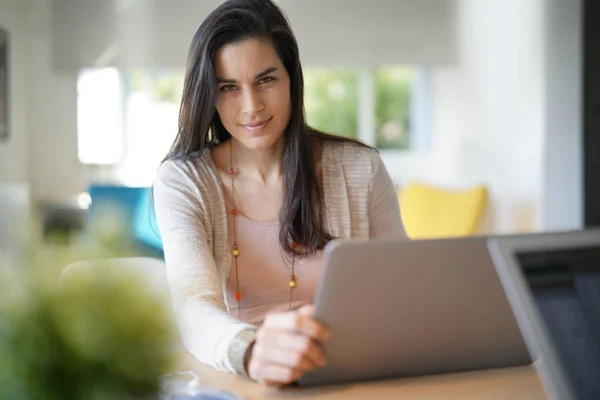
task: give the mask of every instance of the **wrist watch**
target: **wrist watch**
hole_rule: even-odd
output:
[[[256,335],[257,329],[249,328],[238,333],[232,341],[229,347],[228,354],[229,361],[238,375],[249,378],[248,372],[246,368],[246,360],[249,352],[256,339]]]

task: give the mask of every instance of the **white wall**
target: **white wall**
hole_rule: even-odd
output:
[[[30,141],[28,145],[30,180],[32,187],[32,195],[37,201],[44,202],[65,201],[85,190],[89,179],[89,170],[79,163],[77,152],[77,71],[56,71],[53,66],[51,30],[52,26],[50,4],[49,0],[28,0],[26,27],[29,33],[28,60],[36,60],[28,63],[27,74],[29,78],[28,98]]]
[[[28,134],[26,112],[26,106],[27,76],[25,70],[27,66],[26,56],[27,34],[24,24],[24,16],[21,5],[21,0],[0,0],[0,25],[9,31],[10,36],[9,71],[9,139],[5,141],[0,141],[0,182],[15,182],[27,180],[27,140]]]
[[[542,213],[543,217],[543,229],[550,230],[581,229],[584,225],[583,220],[584,209],[583,198],[584,189],[583,178],[583,146],[582,123],[583,116],[582,93],[582,42],[581,38],[582,28],[582,0],[547,0],[545,17],[547,22],[545,32],[547,43],[545,50],[545,58],[546,74],[544,86],[545,90],[545,140]]]
[[[544,99],[543,80],[543,0],[461,0],[459,8],[459,59],[457,65],[433,69],[432,74],[434,122],[429,153],[386,158],[386,162],[395,178],[402,183],[417,179],[450,188],[461,188],[483,182],[490,188],[493,227],[496,232],[536,231],[542,226],[539,215],[541,202]]]
[[[0,24],[9,30],[11,37],[10,60],[10,139],[6,142],[0,142],[0,181],[29,182],[32,198],[41,201],[62,201],[82,191],[88,182],[88,172],[78,163],[76,148],[76,73],[56,73],[51,66],[50,16],[47,0],[0,0]]]
[[[455,0],[277,0],[289,18],[300,47],[302,62],[310,64],[331,65],[366,65],[383,63],[416,62],[430,65],[454,60],[456,45],[454,38],[455,24]],[[121,66],[138,65],[184,67],[190,41],[202,21],[222,0],[150,0],[134,1],[52,0],[54,28],[52,32],[54,39],[55,64],[60,70],[108,64]]]

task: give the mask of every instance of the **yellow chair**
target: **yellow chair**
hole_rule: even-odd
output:
[[[403,222],[408,235],[411,239],[421,239],[468,236],[476,234],[483,217],[487,202],[488,192],[485,186],[481,185],[462,190],[447,190],[420,183],[412,183],[398,191],[399,200]]]

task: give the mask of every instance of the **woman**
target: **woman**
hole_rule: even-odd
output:
[[[303,80],[297,43],[287,21],[277,6],[269,0],[229,0],[213,11],[200,26],[191,44],[180,113],[179,131],[171,150],[159,171],[154,190],[157,219],[163,240],[167,272],[182,338],[188,350],[200,360],[218,369],[245,376],[270,385],[286,384],[296,380],[304,373],[325,364],[325,357],[319,343],[328,339],[328,330],[313,318],[310,306],[321,267],[322,248],[333,238],[405,237],[395,190],[377,151],[356,142],[321,133],[306,126],[303,105]]]

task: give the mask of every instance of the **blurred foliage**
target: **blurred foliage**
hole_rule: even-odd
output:
[[[383,149],[408,149],[410,146],[410,113],[411,89],[413,78],[413,69],[409,67],[384,67],[377,69],[374,73],[375,99],[375,113],[376,147]]]
[[[360,92],[359,86],[361,70],[349,68],[308,68],[304,70],[305,88],[305,108],[309,125],[320,130],[353,138],[357,138],[359,96]],[[379,68],[374,71],[372,77],[373,81],[375,104],[375,146],[384,149],[407,149],[410,145],[410,105],[411,89],[413,78],[413,68],[393,66]]]
[[[313,128],[329,133],[353,138],[357,138],[358,108],[358,97],[360,70],[347,68],[306,68],[304,72],[305,93],[304,97],[307,122]]]
[[[138,91],[146,91],[152,95],[155,101],[180,104],[184,80],[184,72],[179,70],[167,69],[156,69],[152,70],[140,69],[131,69],[128,73],[129,90],[133,92]]]
[[[144,282],[144,277],[123,271],[113,274],[107,273],[102,260],[121,256],[126,249],[127,240],[119,236],[122,231],[115,219],[109,217],[91,228],[90,238],[74,246],[32,246],[24,260],[7,262],[0,266],[0,399],[54,400],[63,399],[75,400],[142,399],[158,398],[162,375],[170,370],[173,360],[170,352],[176,336],[165,299]],[[94,268],[82,269],[60,282],[62,269],[75,261],[96,259]]]
[[[183,74],[169,73],[160,73],[155,76],[154,83],[154,91],[157,101],[175,103],[180,104],[183,87]]]
[[[145,90],[150,80],[150,71],[143,69],[133,69],[128,72],[127,76],[127,80],[129,84],[129,91],[140,91]]]

